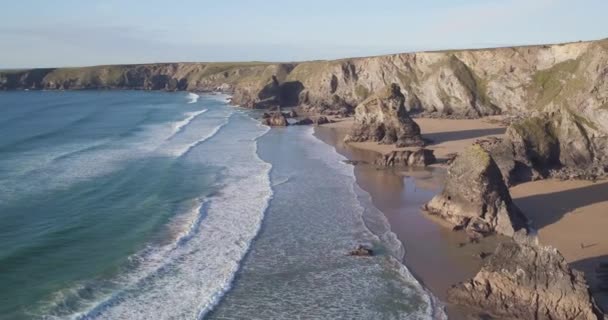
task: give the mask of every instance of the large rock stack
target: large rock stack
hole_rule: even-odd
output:
[[[419,127],[408,115],[404,105],[405,99],[398,84],[393,84],[381,90],[367,99],[356,107],[355,112],[355,124],[351,132],[346,138],[347,142],[353,142],[374,141],[383,144],[394,144],[398,147],[417,146],[424,146],[424,141],[421,136]]]
[[[488,152],[478,145],[474,145],[469,147],[454,160],[448,171],[446,183],[444,190],[425,205],[424,209],[429,213],[440,217],[452,224],[458,229],[463,229],[470,232],[483,235],[493,233],[497,233],[510,236],[516,231],[527,227],[527,219],[513,202],[497,165]]]

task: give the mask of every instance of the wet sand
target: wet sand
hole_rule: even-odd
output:
[[[358,185],[372,196],[373,205],[385,214],[394,232],[404,245],[406,252],[404,263],[417,279],[445,304],[447,289],[452,285],[474,276],[481,266],[482,260],[477,256],[482,252],[492,252],[500,238],[491,236],[477,244],[469,244],[464,233],[456,232],[421,212],[420,207],[441,190],[445,173],[444,168],[435,168],[412,170],[378,169],[372,165],[361,164],[354,167]],[[343,124],[317,127],[314,135],[335,147],[337,151],[352,160],[363,160],[371,163],[379,153],[369,150],[344,144],[343,140],[347,126]],[[467,311],[446,304],[446,310],[450,319],[466,319]]]

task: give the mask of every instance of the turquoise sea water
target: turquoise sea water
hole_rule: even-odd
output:
[[[389,230],[382,215],[369,204],[369,196],[356,186],[352,170],[331,147],[314,138],[310,126],[269,130],[253,119],[255,113],[226,105],[226,96],[124,91],[86,91],[80,92],[0,92],[0,319],[234,319],[353,318],[428,319],[434,311],[434,301],[398,261],[403,249]],[[375,245],[384,255],[373,259],[357,259],[343,254],[361,241]]]

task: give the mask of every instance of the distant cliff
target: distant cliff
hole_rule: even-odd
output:
[[[550,45],[471,50],[411,53],[327,61],[316,61],[296,63],[174,63],[104,66],[77,68],[39,69],[0,72],[0,89],[132,89],[155,90],[222,91],[233,92],[233,102],[247,107],[296,106],[322,113],[338,109],[351,110],[377,91],[395,83],[401,88],[407,110],[433,112],[442,115],[474,117],[501,113],[535,115],[549,114],[554,120],[549,127],[561,130],[565,139],[573,132],[584,140],[585,148],[592,148],[592,159],[606,146],[605,139],[608,128],[608,40]],[[561,147],[566,148],[575,142],[565,141]]]

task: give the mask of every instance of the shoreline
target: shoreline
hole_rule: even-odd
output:
[[[389,223],[391,230],[401,242],[405,251],[404,259],[400,262],[405,265],[418,281],[441,302],[449,319],[463,320],[474,313],[446,302],[446,292],[449,287],[474,276],[481,266],[483,260],[478,257],[480,253],[492,252],[503,238],[495,236],[486,238],[476,244],[468,243],[466,235],[462,232],[454,232],[432,217],[422,213],[420,207],[441,190],[445,169],[433,167],[425,169],[380,169],[368,164],[359,164],[354,167],[356,182],[360,188],[370,194],[372,205],[383,213]],[[342,142],[346,133],[344,121],[325,126],[315,127],[315,137],[332,146],[340,154],[351,160],[362,160],[372,164],[379,152],[372,149],[349,145]],[[382,148],[393,148],[389,146],[378,146]]]

